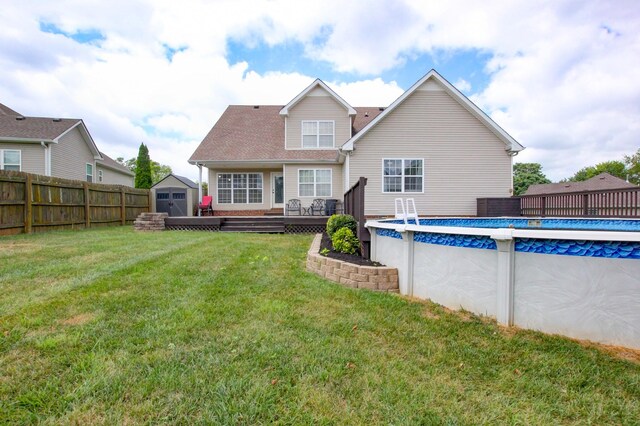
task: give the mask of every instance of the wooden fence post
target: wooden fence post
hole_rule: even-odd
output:
[[[541,210],[540,215],[541,217],[545,217],[546,215],[546,198],[544,195],[541,199]]]
[[[148,212],[151,212],[152,210],[152,193],[150,189],[148,191],[148,207],[147,205]]]
[[[84,207],[85,211],[85,228],[89,228],[91,223],[90,214],[90,198],[88,182],[84,182],[83,184],[85,203]]]
[[[25,223],[24,221],[25,233],[30,234],[32,231],[32,222],[33,218],[32,211],[32,190],[33,192],[32,183],[32,176],[29,174],[27,174],[25,182]]]
[[[126,195],[124,187],[121,187],[121,224],[122,226],[126,225]]]

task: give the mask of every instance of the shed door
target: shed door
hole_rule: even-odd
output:
[[[156,212],[166,212],[170,216],[187,216],[187,190],[182,188],[156,188]]]

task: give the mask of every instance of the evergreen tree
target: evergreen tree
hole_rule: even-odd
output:
[[[140,188],[149,189],[152,185],[151,162],[148,149],[142,142],[139,149],[138,157],[136,161],[135,176],[135,187]]]
[[[515,163],[513,168],[514,172],[513,182],[514,186],[514,195],[518,196],[523,194],[527,190],[530,185],[537,184],[546,184],[551,182],[544,174],[542,171],[542,166],[538,163]]]

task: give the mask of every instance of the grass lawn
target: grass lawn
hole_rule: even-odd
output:
[[[637,424],[640,420],[640,363],[622,359],[603,349],[529,331],[503,330],[490,320],[465,313],[451,313],[434,304],[408,300],[398,296],[343,288],[304,271],[304,261],[312,236],[296,236],[182,232],[136,233],[130,227],[0,238],[0,423],[93,424],[139,423],[294,424],[448,424],[516,423],[523,424]]]

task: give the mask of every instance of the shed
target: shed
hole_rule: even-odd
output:
[[[170,216],[193,216],[196,210],[198,202],[198,184],[185,177],[179,176],[171,173],[151,187],[153,201],[153,211],[158,212],[166,212]]]

